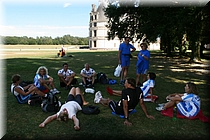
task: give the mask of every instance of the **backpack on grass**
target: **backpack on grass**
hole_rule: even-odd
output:
[[[106,75],[105,73],[99,72],[97,75],[97,81],[102,84],[108,84],[109,83],[109,79]]]
[[[22,81],[18,84],[22,87],[24,87],[28,85],[33,84],[33,81]]]
[[[58,112],[61,106],[61,102],[59,101],[57,96],[56,96],[51,93],[50,92],[47,98],[48,99],[43,100],[42,105],[42,110],[45,112]]]
[[[82,113],[87,114],[85,115],[95,114],[99,114],[100,112],[99,108],[97,107],[99,106],[88,105],[90,106],[87,106],[82,109]]]

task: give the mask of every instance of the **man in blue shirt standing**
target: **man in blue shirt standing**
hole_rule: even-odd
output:
[[[136,49],[133,45],[128,42],[130,42],[130,38],[129,37],[125,37],[124,42],[120,44],[118,54],[119,64],[121,64],[122,69],[121,73],[121,77],[120,84],[123,85],[124,85],[125,79],[127,75],[129,66],[130,66],[130,60],[131,52],[134,52]]]

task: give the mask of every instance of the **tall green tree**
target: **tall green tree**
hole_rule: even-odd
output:
[[[135,0],[133,4],[126,4],[132,1],[118,1],[120,2],[110,4],[104,11],[109,20],[107,26],[109,28],[108,33],[108,39],[112,39],[117,36],[121,40],[124,36],[128,36],[137,39],[134,41],[139,41],[145,34],[150,41],[155,41],[157,37],[161,37],[161,44],[166,50],[168,56],[172,56],[171,52],[175,49],[174,48],[178,46],[181,55],[183,54],[182,51],[183,35],[187,35],[187,39],[189,40],[192,52],[191,55],[191,59],[199,58],[199,45],[201,32],[200,31],[204,26],[201,22],[203,13],[200,13],[203,7],[190,6],[192,5],[186,6],[181,6],[178,4],[170,5],[163,7],[147,7],[140,5],[136,5]]]

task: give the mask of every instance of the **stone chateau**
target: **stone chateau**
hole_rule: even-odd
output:
[[[92,9],[90,13],[89,32],[89,45],[90,49],[109,49],[118,50],[120,43],[122,43],[116,36],[115,39],[111,40],[108,40],[107,37],[108,36],[107,33],[108,30],[105,25],[107,24],[108,20],[104,14],[103,8],[106,7],[107,7],[108,3],[107,0],[100,0],[99,5],[97,8],[95,4],[92,4]],[[148,50],[160,50],[160,44],[158,40],[156,43],[150,43],[149,47],[148,45]],[[137,48],[138,51],[140,49],[139,45],[141,44],[137,42],[132,44]]]

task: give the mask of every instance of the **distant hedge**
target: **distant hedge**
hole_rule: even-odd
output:
[[[64,35],[63,37],[58,37],[54,38],[45,36],[43,37],[36,37],[36,38],[24,36],[23,37],[11,36],[2,36],[1,35],[3,44],[8,45],[88,45],[88,41],[89,41],[88,37],[76,37],[68,35]]]

